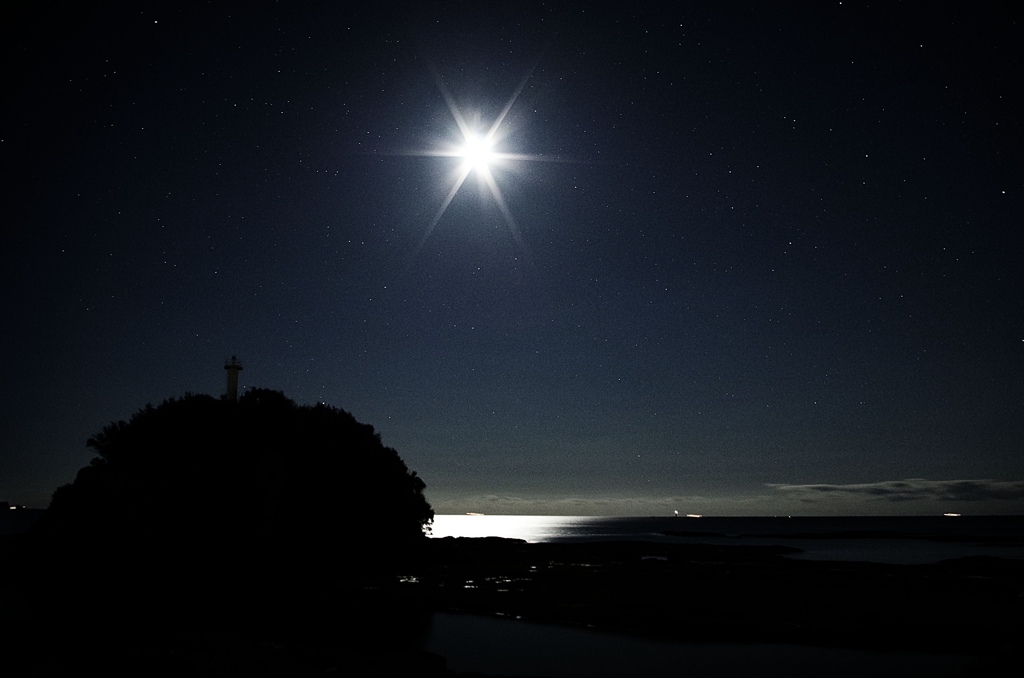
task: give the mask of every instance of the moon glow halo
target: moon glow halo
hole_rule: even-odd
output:
[[[528,249],[519,229],[492,171],[492,167],[511,161],[534,160],[552,160],[552,158],[527,154],[499,152],[495,148],[495,142],[503,122],[531,76],[533,68],[520,83],[493,123],[485,133],[481,133],[472,127],[439,76],[435,73],[438,86],[461,135],[461,143],[443,150],[424,152],[416,155],[457,158],[462,159],[453,176],[453,183],[419,242],[421,247],[430,236],[470,173],[475,173],[480,181],[485,185],[500,211],[514,240],[524,252],[528,253]]]

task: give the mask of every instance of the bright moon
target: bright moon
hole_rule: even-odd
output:
[[[491,149],[493,144],[488,137],[482,137],[475,133],[470,133],[466,135],[465,142],[458,155],[464,159],[464,170],[475,170],[480,173],[485,172],[495,156]]]
[[[529,250],[492,171],[494,164],[505,164],[509,161],[563,161],[555,157],[517,153],[499,152],[494,149],[495,140],[502,138],[499,130],[507,115],[526,85],[532,73],[532,67],[515,90],[497,117],[486,132],[481,135],[470,123],[439,76],[435,73],[437,84],[462,137],[462,142],[440,150],[412,153],[418,155],[461,159],[460,167],[453,173],[453,181],[446,195],[420,240],[420,248],[426,242],[471,172],[475,173],[482,185],[486,187],[503,216],[514,239],[525,253]]]

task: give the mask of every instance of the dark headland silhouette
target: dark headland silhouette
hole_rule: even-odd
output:
[[[6,539],[1,556],[14,565],[5,569],[0,611],[15,618],[3,640],[20,639],[12,653],[28,675],[66,675],[62,672],[141,653],[143,666],[128,661],[126,673],[143,669],[150,675],[206,675],[202,660],[158,671],[156,657],[176,648],[182,658],[196,655],[180,646],[228,633],[233,639],[229,653],[246,657],[231,670],[244,672],[260,653],[261,641],[335,636],[332,646],[365,653],[371,645],[378,656],[419,618],[417,610],[396,602],[385,590],[398,574],[417,568],[434,512],[424,495],[425,484],[371,427],[336,407],[298,405],[279,391],[255,388],[238,398],[188,394],[143,407],[126,421],[113,421],[86,441],[97,456],[70,483],[55,490],[50,506],[27,533]],[[238,642],[257,643],[255,653],[237,649]]]
[[[199,543],[205,549],[202,567],[244,551],[246,560],[261,553],[269,557],[285,548],[297,557],[322,559],[350,571],[392,563],[401,551],[421,541],[434,513],[423,495],[425,485],[391,448],[384,446],[372,426],[359,423],[348,412],[324,405],[299,406],[276,390],[251,389],[238,401],[191,394],[140,410],[128,421],[113,422],[87,441],[98,456],[68,485],[58,488],[37,530],[41,533],[114,545],[128,538],[136,548],[168,553]],[[336,550],[341,540],[352,546],[340,553]]]
[[[113,586],[158,572],[169,574],[167,585],[182,581],[189,590],[215,589],[247,596],[254,590],[271,595],[291,595],[298,587],[323,587],[341,577],[395,572],[415,558],[434,513],[423,494],[425,484],[379,436],[372,426],[358,422],[349,412],[324,405],[299,406],[276,390],[251,389],[238,400],[191,394],[141,409],[128,420],[110,423],[86,442],[98,455],[79,472],[74,482],[57,489],[48,510],[36,525],[33,536],[48,547],[90,553],[88,560],[100,566],[92,576]]]

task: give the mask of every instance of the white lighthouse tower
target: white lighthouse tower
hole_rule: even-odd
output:
[[[225,362],[224,368],[227,372],[227,391],[226,396],[228,400],[237,401],[238,391],[238,373],[244,368],[238,360],[236,356],[232,355],[230,359]]]

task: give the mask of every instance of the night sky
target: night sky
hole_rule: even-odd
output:
[[[372,425],[423,479],[436,512],[665,515],[1024,513],[1024,133],[1024,29],[1013,5],[836,2],[679,2],[676,7],[553,3],[113,3],[109,9],[8,9],[3,24],[5,88],[0,149],[6,178],[0,267],[0,499],[39,508],[91,458],[85,439],[109,422],[183,393],[224,393],[226,358],[239,356],[241,386],[279,389],[300,404],[327,402]],[[475,134],[494,132],[491,164],[463,175],[458,118]],[[182,449],[182,463],[203,463]]]

